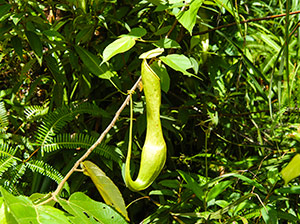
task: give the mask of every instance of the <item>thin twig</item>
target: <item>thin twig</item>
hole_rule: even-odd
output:
[[[276,18],[283,17],[287,15],[288,14],[284,13],[282,14],[274,15],[265,17],[249,19],[247,20],[240,21],[240,25],[241,24],[252,22],[264,20],[268,20]],[[238,22],[234,22],[229,24],[219,26],[214,28],[203,31],[193,34],[193,36],[198,35],[206,34],[206,33],[225,28],[236,25],[237,23]],[[300,12],[300,10],[292,12],[290,12],[289,15],[299,14]]]
[[[82,161],[84,161],[91,153],[103,140],[105,136],[115,124],[121,113],[124,109],[128,103],[131,97],[131,94],[128,94],[122,105],[120,107],[116,113],[110,124],[107,127],[102,133],[95,143],[91,146],[81,158],[77,160],[73,167],[72,167],[63,179],[59,184],[55,191],[53,192],[51,197],[48,199],[39,204],[40,205],[46,204],[47,203],[52,200],[56,200],[56,196],[60,193],[65,183],[68,179],[77,169]],[[130,93],[134,92],[138,85],[141,80],[141,76],[139,78],[130,90]]]
[[[172,26],[166,35],[165,38],[168,38],[176,26],[178,22],[178,20],[176,19],[173,24]],[[181,9],[180,11],[182,11],[180,12],[184,11],[187,5],[185,4]]]

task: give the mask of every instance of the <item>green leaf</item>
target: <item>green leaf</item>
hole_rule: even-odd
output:
[[[239,198],[238,200],[234,201],[231,203],[215,212],[200,212],[182,213],[173,213],[173,215],[185,217],[193,217],[209,219],[221,219],[223,215],[232,209],[233,209],[244,201],[249,199],[250,198],[255,196],[255,194],[251,193],[249,193]]]
[[[278,210],[277,209],[277,214],[278,218],[288,220],[294,223],[299,223],[300,219],[295,216],[295,215],[285,212]]]
[[[215,0],[215,1],[221,9],[223,6],[233,17],[234,15],[234,14],[232,10],[232,8],[231,1],[227,0]]]
[[[190,5],[188,10],[184,11],[180,11],[176,16],[176,17],[181,24],[189,31],[190,35],[192,35],[192,31],[194,26],[195,26],[196,22],[197,13],[203,2],[203,0],[193,0]]]
[[[198,77],[191,73],[186,70],[189,69],[193,66],[189,58],[184,55],[180,54],[170,54],[172,55],[162,56],[160,58],[162,61],[173,69],[177,71],[179,71],[183,73],[184,75]]]
[[[170,78],[166,68],[165,67],[161,62],[162,61],[154,61],[156,62],[152,63],[150,67],[152,68],[155,73],[159,76],[161,83],[161,87],[164,92],[167,93],[169,89],[170,85]]]
[[[64,36],[57,31],[55,30],[44,30],[42,33],[46,36],[47,36],[49,40],[54,41],[63,41],[65,39]]]
[[[280,188],[275,190],[275,193],[282,193],[295,194],[299,194],[300,196],[300,186],[290,186],[292,187]]]
[[[206,185],[210,185],[221,180],[225,178],[234,177],[238,178],[247,183],[253,186],[254,186],[262,192],[264,193],[268,193],[267,192],[263,185],[262,185],[254,180],[251,179],[247,177],[237,173],[228,173],[221,176],[219,176],[215,178],[207,183],[206,184]]]
[[[300,175],[300,154],[298,154],[294,156],[294,157],[289,163],[281,172],[281,174],[286,184],[292,180]]]
[[[1,4],[0,7],[0,19],[8,13],[11,7],[11,5],[9,4]]]
[[[247,177],[240,174],[234,173],[227,173],[229,174],[225,174],[219,177],[221,178],[230,177],[232,176],[240,179],[245,182],[246,182],[251,185],[254,186],[262,192],[265,193],[267,193],[266,189],[259,183],[254,180],[251,179]]]
[[[161,190],[152,190],[149,194],[149,195],[153,195],[166,196],[176,197],[175,193],[174,192],[174,191],[167,189],[163,189]]]
[[[270,224],[278,224],[278,222],[277,211],[274,209],[268,206],[261,208],[261,213],[263,218],[265,222],[265,223]]]
[[[59,197],[58,201],[61,206],[72,215],[69,219],[75,224],[87,224],[96,223],[109,224],[114,223],[123,224],[127,223],[125,219],[117,212],[109,206],[103,203],[95,201],[91,199],[87,196],[81,192],[76,192],[70,196],[69,200],[61,199]],[[97,220],[98,222],[94,221]]]
[[[161,48],[169,49],[170,48],[180,49],[181,48],[179,44],[175,41],[171,39],[167,38],[163,38],[165,39],[161,39],[153,44],[156,45],[154,46]]]
[[[203,199],[204,195],[202,187],[200,187],[200,186],[194,178],[193,178],[188,174],[183,171],[179,170],[178,171],[178,172],[181,176],[186,182],[187,184],[187,188],[188,188],[194,192],[197,197],[201,200]]]
[[[114,56],[120,53],[126,52],[127,51],[132,48],[135,44],[135,38],[134,38],[130,36],[124,36],[114,41],[105,48],[103,52],[103,59],[102,64],[108,61]]]
[[[208,216],[212,219],[218,219],[222,218],[222,215],[226,213],[230,210],[234,208],[238,205],[242,203],[243,201],[248,200],[250,200],[248,199],[255,196],[255,194],[253,193],[249,193],[245,195],[244,195],[235,201],[234,201],[225,207],[215,212],[210,213],[210,216]]]
[[[20,38],[16,36],[12,37],[11,41],[16,53],[18,54],[21,59],[22,59],[23,55],[22,51],[23,47],[22,46],[22,42]]]
[[[81,30],[76,36],[75,41],[77,44],[80,43],[85,43],[90,40],[93,36],[94,32],[95,31],[94,26],[91,26]]]
[[[129,34],[123,35],[124,36],[130,36],[136,38],[140,38],[145,35],[146,35],[147,32],[146,29],[142,28],[133,28],[130,32]]]
[[[56,223],[65,224],[70,224],[69,219],[65,216],[63,212],[58,209],[52,207],[47,205],[39,206],[34,205],[31,200],[27,197],[23,196],[14,196],[6,191],[1,186],[0,190],[5,202],[6,208],[7,206],[6,217],[8,223],[14,223],[25,224],[29,223],[34,224],[45,224],[43,223],[52,224],[58,224]]]
[[[220,194],[228,187],[234,182],[232,181],[225,181],[221,182],[214,186],[208,193],[206,201],[208,202],[213,199],[214,199]]]
[[[38,35],[35,33],[31,31],[25,31],[25,34],[28,40],[30,46],[35,53],[39,58],[42,58],[43,54],[43,46],[41,41]]]
[[[47,66],[51,72],[56,82],[62,85],[64,84],[62,83],[67,83],[67,80],[65,76],[60,69],[58,62],[53,56],[49,55],[48,54],[45,58],[45,59]]]
[[[118,211],[128,220],[129,220],[124,200],[118,188],[108,176],[97,166],[93,163],[89,161],[83,161],[85,162],[80,163],[84,170],[84,174],[85,174],[90,177],[101,195],[106,203],[107,204],[114,207],[117,211]]]
[[[164,52],[164,49],[162,48],[158,48],[151,50],[144,53],[139,56],[140,59],[150,59],[158,56]]]
[[[5,205],[3,197],[1,197],[0,200],[0,223],[3,224],[7,224],[5,213]]]
[[[90,52],[79,46],[75,46],[75,49],[78,54],[85,65],[93,74],[100,78],[105,79],[110,79],[114,74],[110,71],[108,69],[106,65],[101,65],[100,67],[100,59],[95,55]]]

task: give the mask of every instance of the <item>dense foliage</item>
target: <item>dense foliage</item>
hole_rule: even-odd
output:
[[[299,205],[299,157],[295,157],[293,163],[289,163],[299,150],[300,129],[299,110],[299,71],[300,48],[299,1],[225,0],[135,0],[131,1],[81,0],[40,1],[36,0],[0,0],[0,174],[1,178],[0,223],[27,223],[28,218],[33,223],[125,223],[130,219],[131,223],[298,223],[300,218]],[[43,202],[56,188],[76,162],[97,139],[109,124],[140,75],[142,61],[138,56],[153,49],[160,52],[148,62],[160,77],[162,90],[161,123],[168,151],[167,162],[162,172],[149,188],[140,192],[132,192],[124,186],[123,173],[128,144],[130,107],[124,109],[113,127],[88,158],[105,172],[96,188],[92,176],[103,172],[98,170],[72,173],[56,201]],[[141,149],[144,144],[146,125],[145,99],[141,84],[132,96],[134,113],[132,169],[138,171]],[[127,208],[128,215],[111,206],[97,191],[104,180],[108,182],[108,195],[115,197],[111,181],[119,188]]]

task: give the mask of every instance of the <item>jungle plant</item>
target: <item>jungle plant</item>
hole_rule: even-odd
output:
[[[132,180],[130,172],[130,168],[132,136],[132,113],[131,113],[129,141],[128,153],[126,158],[125,179],[126,186],[128,186],[131,190],[136,191],[144,190],[146,188],[153,182],[160,173],[164,166],[166,159],[167,152],[166,145],[161,128],[160,115],[161,94],[160,79],[151,68],[145,59],[143,59],[141,71],[141,75],[143,84],[143,89],[145,93],[146,102],[147,124],[146,139],[142,151],[141,159],[140,168],[138,175],[135,181]],[[132,100],[131,102],[131,112],[132,110]]]
[[[71,223],[148,223],[298,223],[300,218],[299,209],[299,126],[299,55],[300,50],[299,1],[281,0],[274,1],[184,0],[135,0],[131,1],[81,0],[39,1],[0,0],[0,102],[0,171],[1,175],[0,223],[5,223],[7,217],[14,223],[23,223],[30,219],[31,223]],[[149,175],[149,187],[139,192],[133,192],[124,185],[126,161],[122,155],[126,154],[130,134],[131,160],[130,172],[134,175],[141,157],[144,140],[149,134],[147,126],[149,98],[136,89],[140,85],[141,61],[138,56],[153,49],[159,54],[152,57],[144,56],[142,64],[160,78],[161,91],[160,116],[156,120],[162,126],[151,133],[161,132],[159,140],[166,143],[168,149],[164,168],[160,170],[164,163],[164,155],[153,174],[158,175],[154,181]],[[145,162],[142,157],[140,165],[141,177],[145,177],[142,167]]]

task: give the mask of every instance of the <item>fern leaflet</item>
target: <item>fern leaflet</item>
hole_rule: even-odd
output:
[[[15,161],[16,161],[14,157],[6,157],[8,158],[0,159],[0,176],[2,176],[2,174],[12,166],[15,165]]]
[[[79,114],[88,113],[97,116],[101,115],[101,111],[97,106],[87,103],[85,103],[78,106],[74,106],[68,107],[65,106],[57,109],[54,111],[46,115],[43,121],[43,122],[39,127],[37,133],[37,141],[40,145],[42,150],[42,155],[44,151],[44,146],[47,144],[52,143],[53,137],[60,132],[60,131],[66,124],[74,119]]]
[[[56,183],[60,183],[63,178],[63,177],[58,171],[48,164],[43,162],[44,161],[32,160],[31,160],[26,163],[26,166],[34,172],[37,172],[48,177],[56,182]]]
[[[17,150],[17,147],[14,148],[8,145],[9,144],[1,143],[0,146],[0,158],[10,157],[14,157],[15,154]]]
[[[33,119],[47,114],[49,108],[44,106],[45,105],[41,106],[37,105],[34,105],[26,107],[25,111],[24,112],[27,120]]]
[[[89,135],[83,134],[70,134],[64,133],[66,134],[62,134],[58,135],[54,138],[52,143],[46,144],[44,145],[44,149],[46,152],[50,152],[56,150],[64,148],[69,149],[79,149],[77,148],[87,149],[96,142],[97,138],[94,137]],[[93,152],[112,160],[118,163],[120,163],[124,157],[120,150],[113,146],[107,145],[102,143],[97,146]]]

